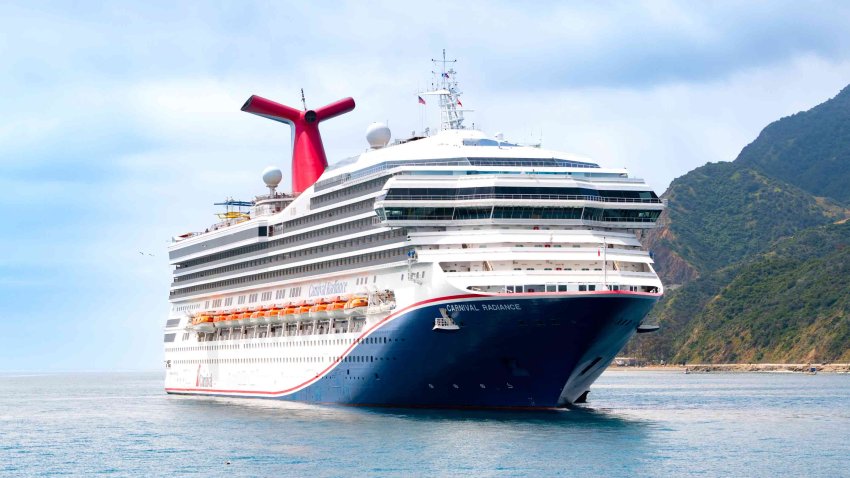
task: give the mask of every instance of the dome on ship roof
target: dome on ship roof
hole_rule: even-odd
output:
[[[372,149],[379,149],[387,146],[391,138],[391,132],[386,124],[378,122],[374,122],[367,127],[366,134],[366,138]]]
[[[269,166],[263,170],[262,178],[266,186],[270,188],[275,188],[279,185],[283,178],[282,171],[278,168],[274,166]]]

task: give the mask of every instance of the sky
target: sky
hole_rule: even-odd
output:
[[[445,48],[456,69],[468,122],[492,134],[502,132],[507,139],[585,155],[605,166],[625,167],[662,193],[673,179],[707,162],[729,161],[770,122],[821,103],[850,83],[850,4],[843,2],[604,2],[524,2],[482,1],[410,3],[388,2],[28,2],[0,1],[0,186],[4,203],[0,242],[0,371],[149,370],[162,369],[162,328],[169,309],[167,298],[171,272],[165,251],[173,235],[204,228],[215,221],[213,203],[229,196],[249,199],[263,190],[260,174],[267,165],[279,165],[288,177],[291,146],[286,126],[238,111],[252,93],[297,107],[303,87],[309,107],[317,107],[350,95],[358,102],[353,112],[321,125],[330,162],[361,153],[366,148],[365,129],[373,120],[387,122],[397,138],[437,123],[434,105],[420,106],[415,96],[431,82],[432,60]]]

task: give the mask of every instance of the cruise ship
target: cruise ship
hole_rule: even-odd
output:
[[[262,398],[368,406],[487,408],[556,408],[584,402],[593,383],[633,335],[658,329],[642,322],[664,291],[649,254],[639,243],[643,231],[654,226],[664,204],[643,180],[631,177],[625,169],[603,167],[584,157],[521,144],[465,126],[456,72],[449,61],[438,65],[432,90],[419,94],[419,103],[439,104],[440,129],[393,141],[388,126],[376,123],[367,128],[368,150],[328,167],[318,123],[350,111],[355,105],[351,97],[318,109],[293,108],[253,95],[241,109],[292,127],[292,194],[278,192],[282,171],[270,166],[262,176],[268,190],[251,201],[225,200],[217,223],[202,231],[175,236],[168,252],[174,270],[170,293],[171,311],[164,328],[165,392],[173,394]]]

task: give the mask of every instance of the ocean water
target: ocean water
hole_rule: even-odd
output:
[[[320,406],[263,400],[196,398],[164,395],[160,373],[0,374],[0,476],[180,476],[430,476],[627,476],[631,477],[676,476],[850,476],[850,375],[744,374],[696,374],[608,371],[600,378],[583,408],[551,412],[433,411]]]

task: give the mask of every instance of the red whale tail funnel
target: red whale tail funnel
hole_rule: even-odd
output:
[[[291,125],[293,129],[292,180],[293,194],[299,194],[315,183],[327,167],[327,160],[318,126],[320,122],[351,111],[356,107],[353,98],[346,98],[316,109],[304,111],[280,104],[253,94],[242,106],[241,110]]]

